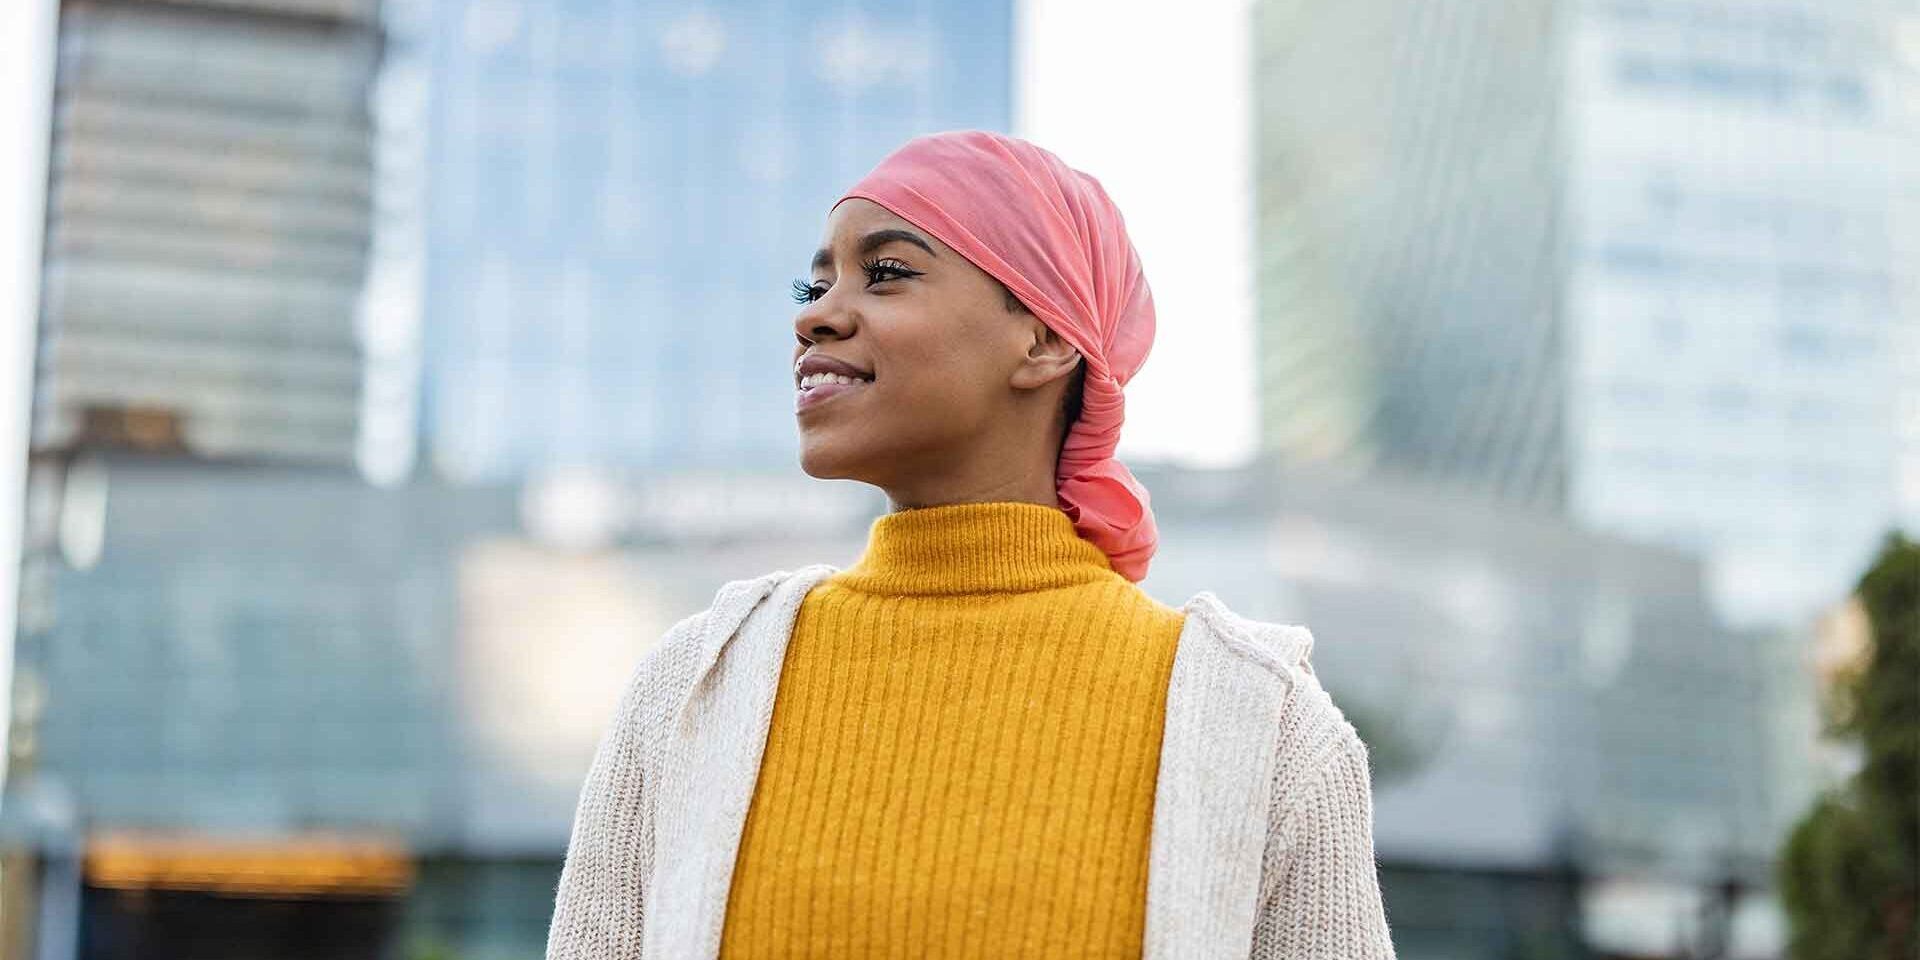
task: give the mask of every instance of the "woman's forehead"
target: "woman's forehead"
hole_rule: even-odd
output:
[[[829,215],[821,244],[823,248],[836,249],[855,245],[864,237],[880,230],[894,230],[905,231],[921,238],[938,253],[945,254],[948,250],[939,240],[877,203],[862,197],[853,197],[840,202]]]
[[[875,202],[857,197],[842,201],[830,212],[825,236],[812,258],[810,269],[816,273],[831,270],[836,262],[862,261],[884,248],[902,244],[926,253],[925,263],[931,266],[947,265],[969,273],[979,269],[927,231],[921,229]]]

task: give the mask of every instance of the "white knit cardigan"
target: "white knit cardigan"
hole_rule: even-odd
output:
[[[1367,749],[1318,681],[1309,663],[1313,638],[1307,628],[1244,619],[1204,590],[1188,601],[1171,674],[1151,831],[1143,956],[1149,960],[1186,958],[1284,958],[1288,960],[1385,960],[1394,956],[1377,881]],[[634,669],[584,781],[558,886],[546,951],[546,960],[639,960],[717,957],[736,855],[757,778],[787,643],[800,603],[811,587],[838,568],[820,564],[724,584],[709,608],[678,621]]]

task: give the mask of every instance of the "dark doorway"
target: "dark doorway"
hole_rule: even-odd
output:
[[[83,960],[393,960],[402,902],[398,898],[373,896],[284,898],[234,895],[203,891],[99,888],[88,886],[83,893],[80,956]]]

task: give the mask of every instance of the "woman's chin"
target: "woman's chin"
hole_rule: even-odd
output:
[[[856,471],[854,467],[854,459],[832,449],[830,444],[811,442],[803,437],[800,458],[800,464],[803,472],[816,479],[828,480],[839,479],[850,479]]]

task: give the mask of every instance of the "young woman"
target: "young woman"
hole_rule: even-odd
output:
[[[1392,958],[1374,863],[1367,750],[1312,673],[1308,630],[1239,617],[1208,591],[1173,609],[1139,589],[1158,539],[1146,489],[1113,456],[1124,414],[1123,387],[1145,361],[1156,329],[1152,297],[1119,212],[1097,182],[1027,141],[967,130],[916,138],[885,159],[832,208],[808,277],[796,282],[796,416],[808,475],[859,480],[886,491],[892,509],[872,523],[864,554],[848,569],[819,564],[725,584],[710,607],[677,623],[636,668],[586,779],[558,887],[547,960],[713,957],[1119,957]]]

